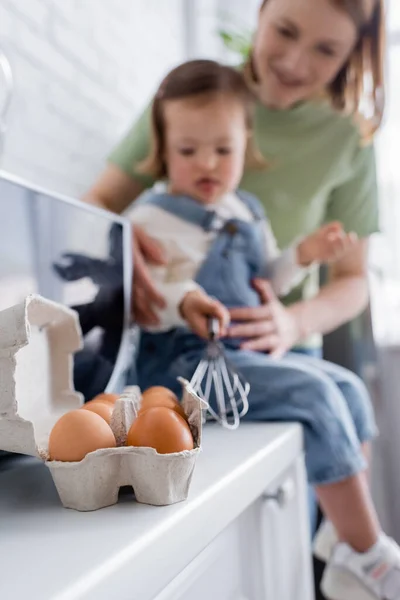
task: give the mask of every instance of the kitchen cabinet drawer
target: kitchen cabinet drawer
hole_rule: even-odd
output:
[[[167,587],[162,593],[157,596],[155,600],[203,600],[207,599],[230,600],[251,600],[245,594],[244,589],[243,574],[241,566],[241,531],[239,522],[235,521],[227,528],[184,569]]]

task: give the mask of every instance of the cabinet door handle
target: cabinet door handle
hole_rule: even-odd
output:
[[[281,484],[275,492],[266,492],[262,495],[262,499],[267,502],[275,501],[278,506],[283,507],[287,505],[294,497],[296,492],[295,484],[292,478],[288,478],[283,484]]]

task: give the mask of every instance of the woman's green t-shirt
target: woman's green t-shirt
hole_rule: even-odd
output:
[[[373,145],[362,147],[359,130],[350,117],[338,114],[325,102],[308,102],[287,111],[273,111],[259,104],[256,108],[254,134],[256,144],[270,164],[268,169],[246,169],[240,187],[256,195],[264,205],[279,246],[283,249],[297,238],[313,231],[323,223],[335,220],[340,221],[346,230],[356,232],[359,237],[366,237],[378,230],[378,209],[375,159]],[[146,110],[109,157],[109,161],[148,187],[155,182],[149,177],[136,172],[136,167],[148,154],[150,142],[150,109]],[[318,272],[314,271],[284,301],[288,303],[314,295],[318,288]]]

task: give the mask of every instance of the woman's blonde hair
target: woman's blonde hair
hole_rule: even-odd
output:
[[[265,167],[266,163],[254,144],[252,136],[253,115],[255,103],[254,98],[246,83],[242,73],[231,67],[222,65],[212,60],[198,59],[185,62],[174,69],[167,75],[161,83],[152,103],[151,114],[151,127],[152,131],[150,152],[148,156],[138,167],[139,171],[160,179],[168,175],[165,157],[166,149],[166,126],[164,110],[165,103],[169,101],[187,99],[198,99],[202,102],[221,95],[233,97],[242,103],[249,135],[246,153],[246,166]]]
[[[348,59],[329,86],[327,92],[332,105],[337,110],[351,114],[361,123],[364,137],[372,137],[382,122],[385,98],[384,91],[385,30],[384,0],[372,0],[372,14],[369,8],[367,0],[329,0],[334,4],[348,13],[356,25],[359,32],[358,40]],[[269,0],[263,0],[260,8],[261,12]],[[254,63],[252,69],[254,74]]]

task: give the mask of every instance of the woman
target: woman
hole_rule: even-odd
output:
[[[248,171],[241,184],[242,188],[254,193],[264,202],[275,233],[281,246],[289,245],[296,237],[310,232],[326,220],[340,220],[347,231],[354,230],[360,237],[355,252],[335,263],[328,285],[314,298],[315,282],[310,281],[283,305],[259,281],[255,284],[266,304],[261,308],[231,310],[231,320],[243,322],[230,328],[230,336],[248,338],[243,348],[281,353],[302,342],[312,334],[324,333],[357,315],[367,302],[366,260],[368,237],[377,227],[375,167],[372,147],[367,144],[367,131],[356,124],[359,105],[365,98],[363,86],[368,74],[372,75],[374,118],[368,132],[372,133],[379,123],[382,111],[378,95],[382,91],[381,70],[382,3],[370,0],[264,0],[260,10],[259,24],[251,60],[245,69],[249,85],[260,99],[256,119],[256,143],[263,153],[275,165],[268,172]],[[327,514],[345,514],[347,532],[351,531],[363,505],[365,527],[360,547],[338,544],[330,558],[325,588],[332,600],[400,598],[400,581],[397,574],[400,563],[399,551],[389,542],[376,537],[379,527],[372,507],[366,506],[363,485],[352,480],[352,497],[359,495],[363,502],[341,503],[344,491],[342,483],[337,483],[337,498],[329,502],[322,489],[320,498]],[[136,167],[148,153],[149,127],[148,114],[145,115],[111,156],[108,169],[87,196],[87,200],[117,211],[123,211],[143,188],[151,184],[151,180],[140,175]],[[161,305],[164,301],[152,287],[140,253],[136,247],[136,303],[141,323],[151,325],[155,318],[153,311],[146,310],[150,299]],[[157,246],[139,230],[135,238],[148,260],[162,261]],[[328,382],[321,376],[319,382],[324,389]]]
[[[240,186],[259,197],[264,204],[280,247],[288,246],[297,236],[309,233],[326,220],[340,220],[347,231],[355,231],[360,238],[356,251],[336,263],[330,272],[329,283],[317,294],[316,273],[282,304],[275,297],[272,301],[262,282],[254,282],[264,302],[264,307],[232,311],[232,321],[243,323],[232,328],[232,336],[248,338],[246,349],[284,351],[297,345],[315,349],[321,345],[319,334],[327,333],[356,316],[366,305],[368,296],[366,270],[368,236],[377,230],[378,225],[374,151],[367,137],[379,126],[383,108],[382,62],[383,8],[381,0],[263,0],[251,60],[246,69],[249,83],[259,98],[255,129],[256,143],[267,159],[272,157],[275,167],[267,172],[247,171]],[[153,180],[138,173],[136,167],[148,153],[150,132],[148,109],[111,155],[106,169],[84,199],[116,212],[122,212]],[[143,261],[163,262],[158,248],[143,232],[137,231],[135,255],[136,269],[135,302],[138,320],[145,325],[157,320],[151,304],[163,305],[163,300],[151,282]],[[367,135],[355,124],[360,103],[368,99],[374,110]],[[372,74],[373,90],[369,95],[363,87],[368,74]]]

